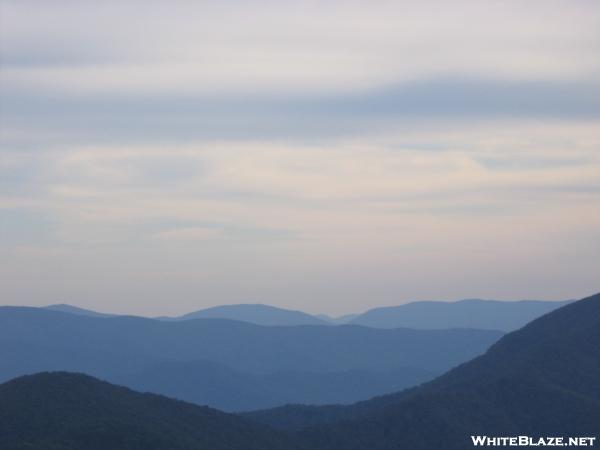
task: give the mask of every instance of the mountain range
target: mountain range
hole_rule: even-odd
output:
[[[536,438],[550,436],[580,436],[597,437],[600,433],[600,293],[554,311],[503,337],[484,354],[421,386],[348,406],[311,407],[289,406],[250,414],[254,419],[280,429],[293,430],[299,439],[317,448],[334,448],[342,450],[411,448],[417,450],[471,448],[471,435],[500,436],[530,436]]]
[[[76,371],[146,390],[233,411],[263,408],[292,402],[309,403],[347,403],[421,383],[483,352],[503,335],[497,331],[462,329],[447,330],[375,329],[353,325],[331,326],[327,325],[261,326],[239,321],[216,319],[195,319],[179,321],[165,321],[128,316],[95,317],[36,308],[16,307],[0,307],[0,380],[43,371]]]
[[[361,314],[350,314],[334,318],[326,315],[311,315],[303,312],[259,304],[223,305],[200,310],[176,317],[161,316],[155,319],[167,321],[178,321],[205,318],[236,320],[267,326],[320,325],[330,325],[352,324],[378,328],[444,329],[453,328],[469,328],[514,331],[534,319],[566,304],[571,301],[539,301],[535,300],[505,301],[471,299],[453,302],[437,301],[425,301],[413,302],[398,306],[374,308]],[[65,304],[57,304],[44,307],[52,310],[96,317],[114,317],[114,314],[105,314]]]
[[[407,367],[394,370],[382,371],[362,369],[329,372],[279,371],[263,374],[251,373],[233,369],[225,365],[209,361],[174,362],[170,361],[153,365],[139,371],[117,376],[108,377],[109,381],[132,388],[139,391],[159,393],[172,398],[181,399],[203,405],[210,405],[229,412],[254,410],[273,407],[285,404],[308,404],[317,405],[334,403],[341,404],[350,403],[413,386],[432,379],[438,373],[419,368]]]
[[[175,449],[241,449],[263,448],[328,450],[386,450],[407,448],[421,450],[473,448],[471,436],[531,436],[597,437],[600,433],[600,294],[562,307],[501,338],[484,354],[423,385],[347,406],[288,406],[236,416],[154,395],[138,393],[78,374],[48,373],[18,378],[0,385],[0,448],[8,450],[24,449],[89,450],[109,448],[116,450],[167,448]],[[94,319],[108,322],[114,319]]]
[[[454,302],[430,301],[413,302],[398,306],[374,308],[352,319],[349,323],[378,328],[391,328],[406,327],[420,329],[473,328],[482,329],[493,329],[505,331],[513,331],[520,328],[529,322],[543,315],[569,303],[571,301],[539,301],[533,300],[511,301],[503,301],[471,299]]]

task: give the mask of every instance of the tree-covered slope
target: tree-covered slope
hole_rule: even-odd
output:
[[[115,386],[85,375],[61,372],[54,372],[21,377],[0,385],[0,449],[5,450],[216,450],[275,450],[298,449],[298,445],[281,433],[233,415],[151,394],[141,394],[122,387]]]
[[[361,449],[462,449],[471,447],[470,435],[597,436],[600,432],[600,294],[570,304],[536,320],[522,329],[504,337],[485,354],[418,388],[345,407],[287,407],[252,414],[253,418],[281,428],[301,429],[299,434],[316,448],[323,446],[340,450]]]

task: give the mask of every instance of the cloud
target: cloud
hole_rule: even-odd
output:
[[[107,1],[100,5],[87,2],[54,1],[43,5],[33,1],[1,2],[3,19],[1,39],[5,82],[59,92],[152,93],[185,94],[275,92],[348,92],[417,80],[452,76],[510,80],[565,80],[592,79],[599,74],[598,47],[598,5],[588,1],[499,1],[482,3],[476,1],[438,2],[390,2],[373,5],[360,2],[267,2],[259,1],[215,3],[171,2],[167,9],[163,3],[131,0],[125,2]]]
[[[214,228],[198,227],[191,227],[189,228],[183,228],[167,230],[156,233],[153,237],[157,239],[166,240],[181,240],[186,241],[193,240],[208,240],[222,238],[222,231]]]
[[[318,236],[355,228],[361,231],[365,220],[383,223],[392,215],[430,214],[455,209],[457,217],[467,220],[468,210],[507,213],[548,207],[545,201],[531,206],[527,196],[543,197],[561,205],[592,201],[600,176],[598,122],[493,122],[471,129],[471,123],[441,127],[434,122],[422,129],[404,130],[389,134],[376,133],[354,138],[312,143],[276,141],[241,141],[231,140],[162,144],[75,146],[52,152],[29,153],[27,166],[35,173],[36,192],[23,190],[17,198],[61,216],[66,222],[97,223],[134,224],[160,219],[189,223],[182,228],[194,227],[197,222],[228,224],[230,236],[232,227],[288,230],[301,236]],[[32,175],[23,172],[18,185],[29,186]],[[15,200],[6,190],[0,199]]]
[[[57,143],[100,141],[106,142],[185,141],[232,139],[268,140],[273,139],[291,139],[302,140],[350,137],[374,131],[384,132],[418,125],[422,120],[456,122],[462,121],[554,119],[575,120],[600,118],[600,85],[596,82],[515,82],[474,79],[443,79],[421,81],[352,94],[303,97],[292,94],[285,96],[269,96],[223,97],[107,95],[61,96],[15,90],[4,93],[2,120],[8,134],[5,145],[32,146],[31,141],[37,142],[37,147],[49,148]],[[40,142],[39,135],[48,135],[49,139]]]
[[[65,1],[0,0],[0,216],[2,227],[0,270],[5,295],[17,302],[114,302],[97,309],[118,310],[126,300],[131,312],[176,313],[218,302],[264,301],[296,308],[345,312],[418,297],[573,297],[597,285],[600,175],[599,3],[582,0],[378,2],[261,2]]]

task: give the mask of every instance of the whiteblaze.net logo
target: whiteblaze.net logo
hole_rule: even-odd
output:
[[[470,436],[474,447],[508,447],[512,446],[527,447],[593,447],[596,441],[596,437],[543,437],[535,438],[528,436]]]

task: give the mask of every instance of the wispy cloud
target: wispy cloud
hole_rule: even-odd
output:
[[[11,81],[69,91],[90,92],[246,92],[282,90],[307,91],[353,90],[442,75],[508,79],[577,79],[596,76],[600,65],[594,55],[598,49],[598,5],[588,1],[496,1],[483,3],[471,0],[449,2],[429,1],[416,3],[408,1],[367,4],[363,2],[271,2],[255,1],[215,3],[170,2],[168,6],[160,1],[105,1],[100,5],[85,2],[53,1],[52,6],[42,7],[35,1],[3,1],[2,51]]]

